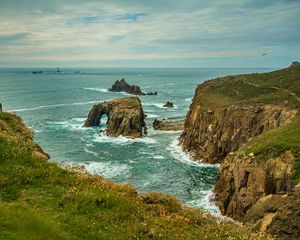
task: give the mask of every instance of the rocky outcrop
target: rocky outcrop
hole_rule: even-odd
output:
[[[145,118],[140,100],[136,97],[129,97],[125,98],[120,98],[94,105],[88,115],[88,117],[84,124],[84,127],[99,126],[102,115],[107,115],[108,118],[107,123],[107,127],[106,134],[109,136],[113,136],[115,137],[120,135],[129,137],[136,138],[142,137],[143,133],[147,135],[147,130],[146,125],[144,119]]]
[[[118,92],[125,92],[130,94],[139,95],[144,95],[146,94],[142,92],[139,86],[135,85],[130,85],[124,80],[126,79],[120,79],[122,80],[117,80],[112,86],[112,87],[108,89],[109,91]]]
[[[157,92],[152,92],[146,93],[142,92],[139,86],[135,85],[130,85],[124,80],[126,79],[120,79],[122,80],[117,80],[113,85],[112,87],[108,89],[109,91],[116,92],[125,92],[129,94],[138,95],[157,95]]]
[[[239,147],[254,137],[266,131],[279,127],[288,122],[296,115],[297,110],[282,106],[278,106],[270,104],[238,104],[220,108],[215,107],[207,108],[202,108],[199,102],[194,101],[187,115],[183,133],[180,138],[180,143],[182,144],[183,150],[192,154],[196,160],[201,160],[208,163],[221,163],[228,153],[238,150]]]
[[[228,155],[221,167],[220,171],[214,191],[216,202],[222,213],[233,218],[243,222],[248,225],[257,228],[258,230],[270,232],[274,235],[288,235],[283,230],[289,227],[292,235],[300,234],[299,222],[300,218],[298,206],[300,199],[296,200],[295,195],[299,196],[299,190],[295,193],[296,189],[292,191],[291,177],[293,173],[294,160],[295,158],[291,151],[286,151],[280,156],[275,158],[271,158],[265,161],[258,160],[253,154],[247,155],[243,152],[238,152]],[[274,226],[286,224],[286,219],[293,220],[294,227],[288,226],[277,228]],[[296,212],[291,211],[287,208],[295,208]],[[292,215],[287,218],[286,214]]]
[[[155,119],[153,123],[153,127],[155,130],[168,131],[178,131],[183,130],[184,124],[184,120],[170,121],[163,120],[159,120]]]
[[[0,103],[0,112],[2,112],[2,103]]]
[[[175,105],[171,102],[168,101],[162,106],[168,108],[173,108],[174,106]]]

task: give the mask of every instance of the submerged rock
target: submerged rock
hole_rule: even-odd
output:
[[[155,130],[168,131],[178,131],[183,130],[184,126],[184,120],[170,121],[163,120],[159,120],[155,119],[153,123],[153,127]]]
[[[174,107],[174,104],[172,102],[166,101],[168,102],[164,104],[163,107],[172,108]]]
[[[108,117],[106,135],[115,137],[120,135],[129,137],[136,138],[142,137],[144,129],[144,134],[147,134],[147,130],[146,125],[144,120],[145,118],[140,100],[136,97],[128,97],[126,98],[119,98],[108,101],[94,105],[88,115],[88,117],[84,124],[84,127],[97,126],[100,124],[101,117],[105,114]]]

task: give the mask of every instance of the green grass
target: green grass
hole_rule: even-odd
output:
[[[277,157],[283,154],[283,152],[287,150],[291,150],[295,157],[294,168],[294,172],[293,176],[292,181],[296,184],[300,182],[300,116],[298,115],[295,120],[288,124],[282,127],[266,132],[254,139],[246,145],[243,149],[248,154],[252,152],[256,156],[258,160],[264,161],[272,157]]]
[[[10,240],[31,239],[150,239],[256,239],[267,239],[267,237],[257,234],[231,222],[218,221],[200,210],[184,207],[173,197],[157,193],[150,193],[142,195],[138,194],[133,186],[116,184],[101,177],[87,174],[77,169],[72,171],[64,169],[53,163],[47,162],[42,152],[37,154],[40,149],[32,140],[32,135],[22,123],[20,119],[14,115],[0,112],[0,239]]]
[[[203,84],[198,86],[197,91],[201,91],[201,94],[197,94],[197,102],[201,102],[203,107],[224,107],[232,104],[244,102],[247,103],[271,103],[283,105],[291,107],[300,107],[300,101],[289,93],[291,92],[295,93],[300,98],[300,63],[295,66],[267,73],[263,73],[243,74],[239,75],[222,77],[207,81]]]
[[[202,109],[213,108],[224,108],[231,105],[234,105],[262,103],[279,105],[300,110],[300,63],[287,68],[267,73],[263,73],[243,74],[239,75],[222,77],[208,81],[198,86],[194,101],[201,104]],[[298,115],[292,122],[285,126],[271,131],[266,132],[254,139],[243,148],[247,153],[253,152],[259,161],[266,161],[268,158],[280,156],[285,150],[291,150],[295,157],[294,172],[292,181],[296,184],[300,182],[300,116]],[[296,97],[291,94],[292,93],[296,94]]]

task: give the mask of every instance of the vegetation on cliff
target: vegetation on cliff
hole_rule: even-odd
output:
[[[101,177],[84,173],[81,168],[77,171],[64,169],[53,163],[47,161],[48,156],[33,142],[32,133],[25,127],[20,118],[12,114],[1,112],[0,119],[0,239],[27,239],[119,239],[266,239],[266,237],[255,234],[243,227],[232,222],[217,220],[199,210],[188,208],[182,208],[179,202],[171,196],[163,195],[158,193],[138,194],[132,185],[118,185]]]

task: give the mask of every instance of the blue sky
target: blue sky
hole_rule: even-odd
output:
[[[207,1],[197,0],[173,1],[167,0],[119,0],[104,1],[54,0],[50,1],[36,0],[0,0],[0,67],[161,67],[281,67],[289,65],[291,61],[300,60],[300,0],[213,0]]]

